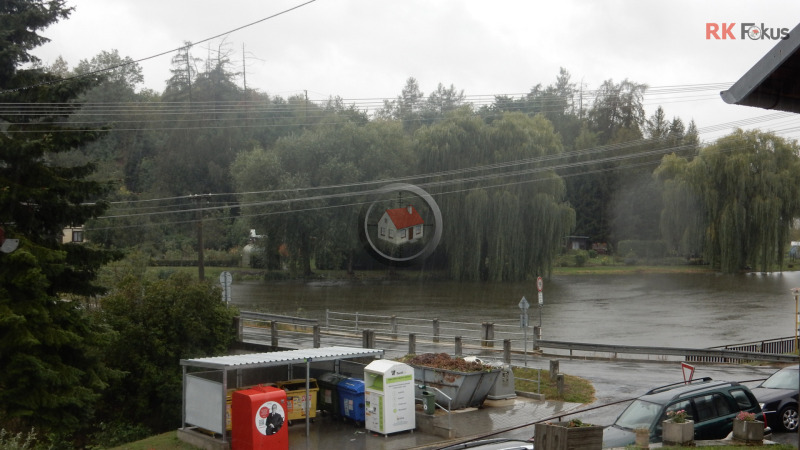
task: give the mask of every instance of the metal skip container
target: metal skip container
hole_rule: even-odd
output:
[[[502,370],[498,368],[475,372],[463,372],[445,369],[432,368],[424,366],[413,365],[415,373],[414,378],[426,386],[436,387],[438,391],[434,390],[436,397],[436,403],[445,407],[449,406],[452,410],[470,407],[478,407],[482,405],[488,394],[495,384]],[[421,388],[417,385],[417,397],[422,397]],[[449,401],[443,394],[451,398]]]

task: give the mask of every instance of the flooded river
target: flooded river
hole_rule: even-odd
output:
[[[556,276],[544,282],[542,316],[543,339],[611,344],[686,347],[707,347],[769,339],[794,335],[795,301],[791,288],[800,287],[800,272],[735,275],[707,274],[586,275]],[[536,283],[376,282],[370,284],[275,282],[239,282],[232,285],[232,302],[242,309],[320,319],[323,324],[326,309],[342,312],[361,313],[467,322],[519,323],[519,302],[524,295],[530,304],[530,324],[539,324]]]

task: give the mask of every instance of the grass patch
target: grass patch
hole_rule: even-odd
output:
[[[149,437],[145,439],[115,447],[111,450],[196,450],[197,448],[178,439],[176,430]]]
[[[771,445],[731,445],[713,446],[713,450],[789,450],[796,449],[796,447],[788,444],[775,444]],[[663,450],[686,450],[688,447],[672,446],[665,446],[660,448]],[[639,447],[633,446],[627,446],[626,449],[639,449]]]
[[[673,265],[644,266],[630,265],[592,266],[588,265],[583,267],[553,267],[553,275],[573,275],[596,274],[657,274],[680,273],[714,273],[715,271],[708,266],[690,265],[677,266]]]
[[[515,389],[519,391],[545,394],[546,400],[555,400],[585,404],[595,401],[595,390],[592,384],[587,380],[579,377],[568,375],[564,375],[564,396],[559,396],[556,381],[550,381],[550,374],[549,370],[541,370],[541,388],[537,391],[537,380],[539,376],[539,370],[534,368],[514,367],[512,368],[515,378]]]

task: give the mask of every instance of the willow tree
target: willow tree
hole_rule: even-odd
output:
[[[788,242],[790,229],[794,218],[800,214],[800,188],[797,181],[800,176],[800,163],[797,143],[788,141],[771,133],[738,130],[703,149],[697,157],[676,173],[674,190],[683,189],[693,194],[687,201],[697,201],[703,212],[704,257],[715,267],[728,274],[749,266],[765,272],[782,265],[784,249]]]
[[[686,182],[686,174],[688,170],[689,160],[673,153],[664,157],[661,164],[654,173],[654,177],[662,184],[662,197],[663,205],[660,217],[659,229],[663,240],[670,254],[684,256],[688,258],[700,255],[703,251],[705,228],[705,216],[697,190]]]
[[[565,202],[565,189],[563,181],[544,165],[543,160],[562,151],[560,141],[550,122],[540,115],[532,117],[519,113],[508,113],[489,124],[463,110],[446,120],[421,130],[416,135],[422,170],[436,173],[446,195],[439,196],[444,225],[442,248],[446,252],[451,277],[461,280],[521,280],[541,274],[549,274],[563,237],[574,227],[575,213]]]

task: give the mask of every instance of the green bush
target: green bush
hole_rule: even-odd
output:
[[[125,444],[143,439],[151,435],[152,431],[147,427],[140,424],[131,424],[119,422],[113,423],[99,423],[99,430],[91,436],[95,446],[91,448],[101,449],[117,447]]]
[[[4,429],[0,429],[0,450],[19,450],[32,449],[36,448],[36,434],[35,430],[32,430],[27,433],[20,432],[16,434],[9,432]]]
[[[588,252],[587,252],[583,250],[580,250],[575,252],[574,258],[576,267],[584,267],[588,259]]]
[[[660,240],[623,240],[625,241],[620,241],[617,247],[618,254],[625,255],[626,260],[631,257],[636,258],[661,258],[667,256],[667,249],[665,243]]]

